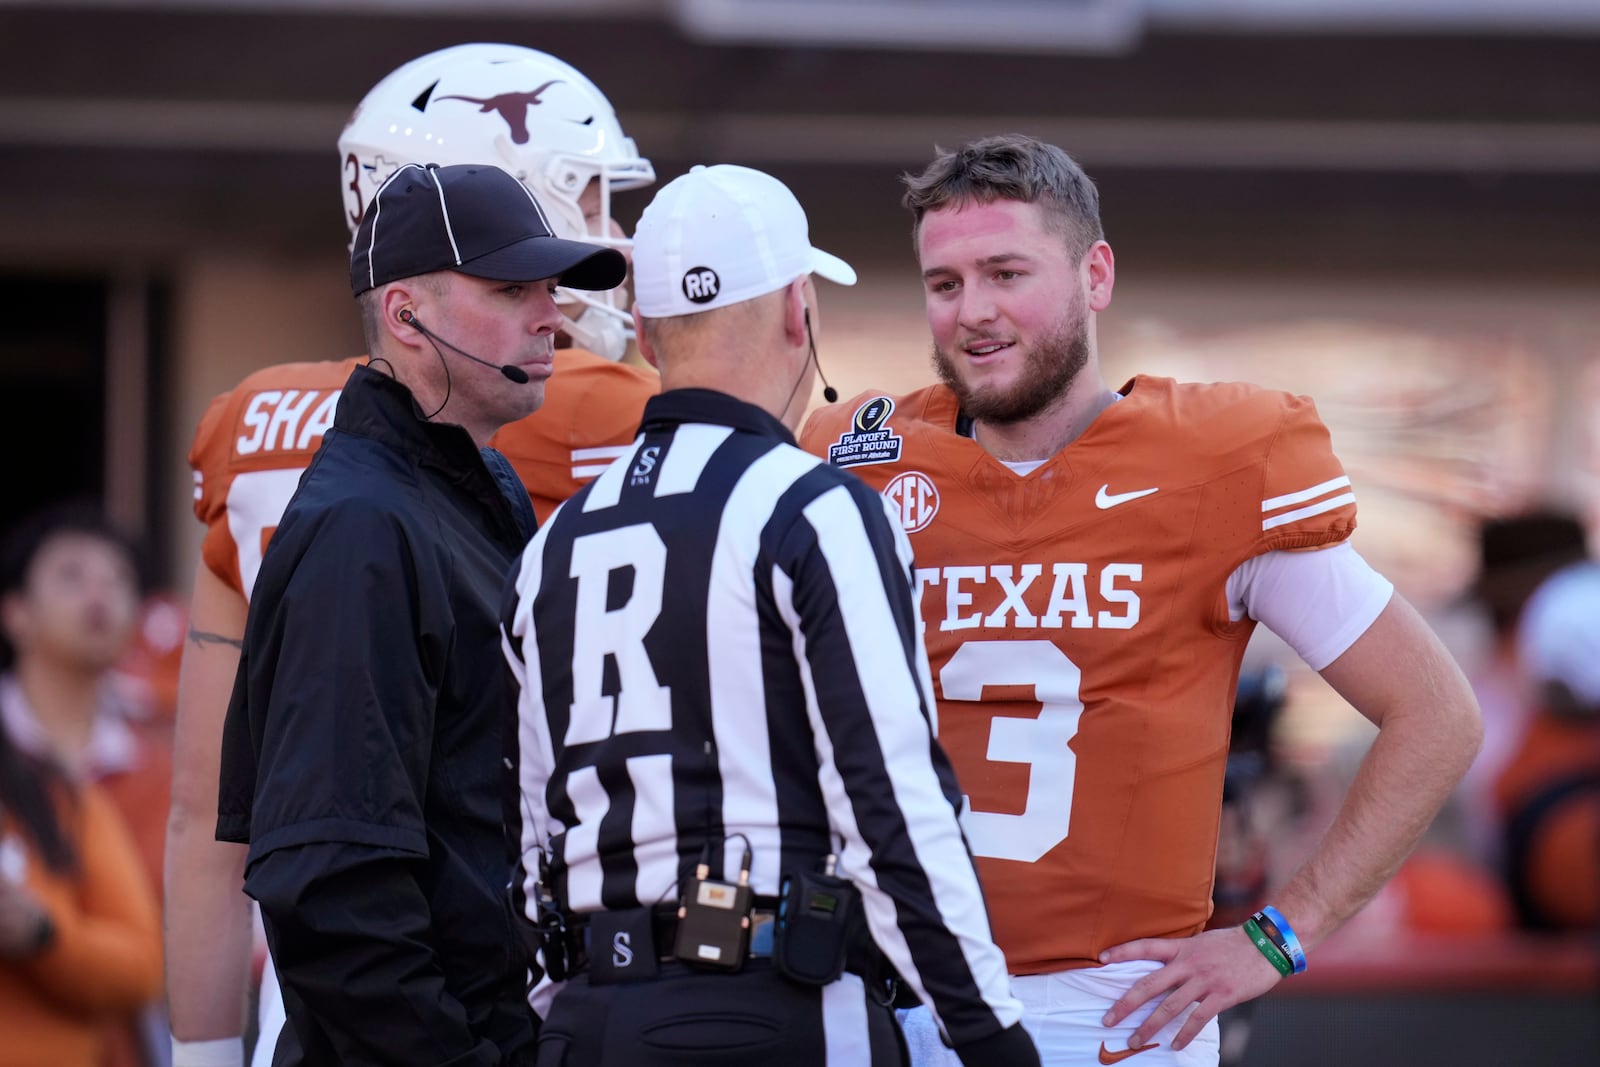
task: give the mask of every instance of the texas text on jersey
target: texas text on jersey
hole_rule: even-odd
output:
[[[1014,974],[1092,965],[1101,949],[1137,938],[1185,936],[1201,930],[1209,913],[1233,689],[1253,619],[1231,620],[1224,585],[1239,563],[1271,550],[1323,547],[1347,539],[1355,525],[1354,496],[1311,400],[1243,385],[1191,385],[1141,375],[1075,442],[1023,477],[957,432],[958,402],[942,385],[897,398],[868,394],[815,412],[802,433],[805,448],[845,465],[881,491],[913,541],[924,632],[939,701],[939,732],[967,797],[963,823],[979,863],[995,934]]]

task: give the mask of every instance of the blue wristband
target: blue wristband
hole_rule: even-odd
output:
[[[1274,906],[1266,905],[1261,908],[1260,914],[1266,917],[1276,929],[1282,941],[1282,947],[1293,967],[1293,973],[1298,974],[1303,973],[1307,967],[1307,960],[1302,946],[1297,936],[1283,915]]]

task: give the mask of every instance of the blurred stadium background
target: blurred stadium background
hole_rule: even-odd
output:
[[[605,91],[662,182],[697,162],[745,162],[782,176],[809,208],[816,242],[857,265],[863,283],[825,295],[824,364],[839,392],[917,384],[929,374],[920,295],[896,178],[942,146],[985,132],[1025,131],[1067,147],[1099,183],[1120,283],[1100,336],[1112,377],[1146,371],[1202,380],[1242,377],[1315,395],[1363,500],[1357,543],[1432,618],[1466,664],[1483,654],[1486,633],[1463,599],[1476,573],[1478,523],[1543,505],[1573,510],[1600,531],[1600,0],[179,0],[0,0],[0,383],[5,395],[6,521],[49,498],[90,491],[153,540],[164,585],[181,598],[198,542],[184,453],[205,401],[249,371],[277,360],[339,358],[361,349],[347,285],[336,138],[355,101],[399,62],[452,43],[501,40],[547,50],[579,66]],[[1260,1011],[1247,1063],[1593,1063],[1600,1037],[1592,955],[1548,947],[1389,953],[1371,943],[1350,948],[1345,969],[1289,984]],[[1331,765],[1364,734],[1351,712],[1301,674],[1284,725],[1297,759]],[[630,228],[650,193],[625,194],[613,208]]]

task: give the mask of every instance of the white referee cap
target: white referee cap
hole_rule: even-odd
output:
[[[766,173],[738,165],[720,164],[712,166],[698,165],[661,188],[641,216],[634,235],[633,264],[636,306],[643,317],[658,318],[696,313],[736,304],[780,289],[810,272],[843,285],[854,285],[857,275],[842,259],[811,246],[806,213],[785,184]]]
[[[1529,673],[1539,682],[1561,681],[1586,707],[1600,709],[1600,563],[1584,562],[1564,567],[1545,580],[1528,601],[1519,624],[1519,650]]]

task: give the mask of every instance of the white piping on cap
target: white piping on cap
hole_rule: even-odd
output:
[[[446,231],[455,259],[455,265],[459,266],[463,263],[453,233],[453,229],[442,185],[435,173],[436,167],[430,166],[427,170],[428,175],[438,191],[438,198]]]
[[[392,182],[407,170],[419,166],[415,164],[405,164],[389,176],[378,189],[374,197],[371,209],[373,213],[372,225],[369,232],[368,264],[369,268],[369,289],[376,287],[373,255],[375,245],[377,228],[381,213],[381,200],[384,192]]]

